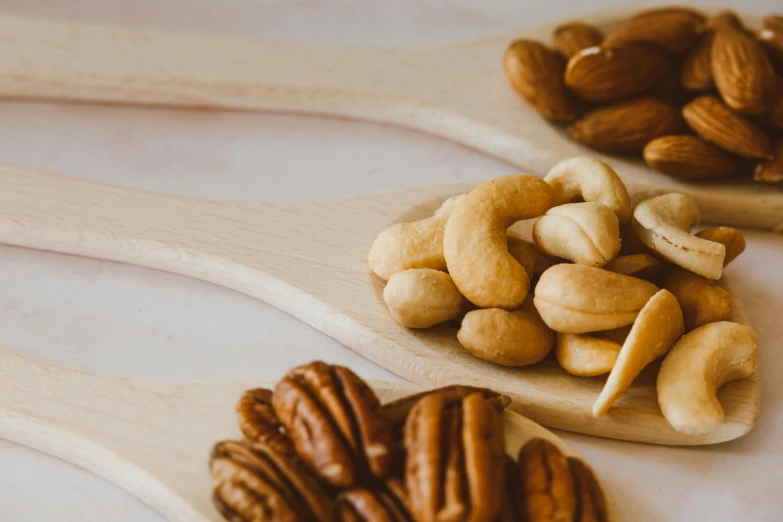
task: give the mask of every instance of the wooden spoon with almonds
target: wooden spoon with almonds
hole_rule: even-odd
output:
[[[597,156],[615,167],[636,199],[673,191],[694,196],[707,222],[783,230],[783,189],[738,181],[705,184],[685,183],[654,171],[638,160],[601,155],[572,140],[563,130],[547,123],[509,87],[502,68],[503,54],[512,40],[523,37],[549,42],[556,23],[530,27],[473,41],[419,49],[343,48],[254,41],[37,20],[0,16],[0,38],[5,43],[0,59],[0,96],[25,99],[43,99],[215,109],[265,110],[345,116],[389,123],[422,130],[472,147],[524,170],[542,175],[563,158],[581,155]],[[581,17],[604,30],[633,13],[628,10]]]

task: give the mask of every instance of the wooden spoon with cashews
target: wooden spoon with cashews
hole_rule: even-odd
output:
[[[433,387],[456,383],[493,388],[512,397],[512,408],[539,423],[556,428],[614,438],[664,444],[707,444],[734,439],[750,431],[758,418],[760,389],[757,377],[729,382],[718,393],[726,419],[708,434],[690,435],[673,431],[658,407],[654,379],[642,373],[606,415],[594,418],[590,409],[604,384],[598,379],[578,379],[565,373],[552,357],[534,365],[520,368],[502,367],[477,359],[460,346],[453,328],[443,325],[423,331],[403,328],[390,317],[383,295],[384,281],[369,272],[366,255],[377,234],[389,225],[428,218],[449,197],[470,192],[473,183],[442,185],[338,200],[278,205],[197,200],[126,189],[0,164],[0,242],[15,245],[118,261],[174,272],[225,286],[259,299],[292,314],[387,369],[419,385]],[[732,296],[735,321],[748,323],[736,296]]]
[[[212,446],[220,440],[241,438],[236,421],[235,406],[244,390],[259,387],[274,388],[273,382],[233,383],[185,383],[142,381],[80,371],[9,351],[0,348],[0,437],[53,455],[84,468],[114,483],[147,504],[172,522],[218,522],[223,520],[213,506],[207,462]],[[576,456],[557,436],[521,415],[508,411],[503,416],[506,451],[514,456],[523,444],[535,436],[551,442],[566,454]],[[420,388],[407,383],[369,381],[383,403],[416,392]],[[619,521],[610,490],[604,487],[609,522]]]
[[[0,97],[218,109],[268,110],[345,116],[394,124],[438,135],[481,151],[526,171],[543,174],[562,158],[596,153],[571,140],[563,131],[547,123],[510,88],[500,65],[506,48],[515,37],[549,41],[558,22],[525,28],[473,41],[419,49],[379,49],[345,48],[225,39],[193,35],[0,17],[0,38],[5,44],[0,60]],[[678,192],[692,196],[698,203],[707,222],[783,230],[783,190],[737,182],[726,184],[690,184],[659,174],[638,161],[598,155],[618,169],[635,200],[661,193]],[[576,17],[605,31],[632,14],[632,9]],[[743,18],[752,26],[761,27],[753,16]]]

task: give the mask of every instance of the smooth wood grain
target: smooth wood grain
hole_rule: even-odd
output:
[[[266,110],[346,116],[395,124],[438,135],[476,149],[541,176],[559,160],[578,155],[597,156],[613,165],[637,198],[672,191],[687,193],[697,200],[707,221],[783,231],[783,187],[764,186],[746,181],[694,184],[681,182],[652,171],[639,160],[601,155],[569,139],[563,130],[546,122],[511,90],[500,67],[503,52],[513,38],[526,37],[549,41],[555,22],[463,43],[417,49],[341,48],[255,41],[36,20],[0,16],[0,41],[4,42],[0,59],[0,97],[244,110]],[[629,14],[631,10],[596,13],[577,17],[606,28]],[[744,17],[749,26],[759,26],[757,17]]]
[[[241,438],[235,421],[234,407],[242,392],[251,387],[274,387],[272,382],[234,383],[174,383],[133,380],[79,371],[0,349],[0,437],[49,453],[87,469],[113,482],[158,511],[172,522],[217,522],[222,520],[212,506],[207,464],[211,446],[219,440]],[[535,423],[513,412],[506,412],[504,419],[507,451],[514,456],[524,442],[533,437],[549,439],[568,454],[574,454],[558,437]],[[419,387],[406,383],[370,382],[383,402],[419,391]]]
[[[0,164],[0,242],[136,264],[191,276],[243,292],[292,314],[387,369],[415,383],[430,387],[456,383],[491,387],[512,396],[515,410],[546,426],[607,437],[663,444],[708,444],[734,439],[751,430],[760,414],[760,389],[757,377],[730,383],[721,388],[720,397],[726,412],[726,421],[708,435],[694,436],[674,432],[661,413],[656,400],[654,367],[644,372],[606,415],[594,419],[590,410],[603,385],[603,378],[579,378],[566,374],[552,357],[532,367],[514,369],[496,366],[473,357],[458,344],[455,330],[445,325],[421,332],[405,329],[392,320],[382,298],[383,281],[370,274],[365,257],[377,232],[392,223],[418,219],[431,214],[445,198],[471,190],[473,183],[450,184],[337,200],[279,205],[198,200],[137,191]],[[740,303],[735,300],[736,321],[747,323]]]

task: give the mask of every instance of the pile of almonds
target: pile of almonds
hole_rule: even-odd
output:
[[[372,389],[349,369],[317,361],[289,371],[273,390],[259,388],[245,391],[237,406],[238,423],[245,440],[223,440],[213,447],[209,463],[214,505],[227,522],[544,522],[606,522],[607,510],[603,492],[589,467],[580,460],[565,455],[546,439],[532,438],[519,451],[516,459],[506,455],[502,412],[511,399],[490,390],[464,386],[451,386],[402,398],[382,405]]]
[[[733,12],[725,11],[709,18],[693,10],[679,7],[666,7],[637,13],[605,36],[599,29],[582,22],[564,24],[555,29],[551,48],[534,40],[518,39],[509,46],[504,57],[504,71],[513,88],[544,117],[559,122],[572,122],[567,128],[572,138],[590,147],[607,153],[642,154],[648,165],[665,174],[684,180],[704,180],[752,172],[755,182],[783,183],[783,15],[770,15],[764,18],[764,29],[754,35]]]

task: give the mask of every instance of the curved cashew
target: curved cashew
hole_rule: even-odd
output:
[[[530,278],[532,278],[536,262],[538,255],[538,251],[533,243],[509,234],[507,237],[507,246],[509,254],[523,267]]]
[[[560,205],[580,200],[591,202],[601,203],[614,211],[621,223],[627,223],[631,217],[632,209],[629,195],[625,186],[615,171],[608,165],[596,159],[584,157],[575,157],[562,161],[554,166],[543,179],[553,187],[555,195],[555,204]]]
[[[538,219],[533,227],[533,239],[539,250],[546,255],[566,259],[576,263],[599,267],[603,266],[616,256],[620,248],[619,222],[616,214],[603,204],[587,202],[561,205],[551,208],[546,214]]]
[[[394,272],[416,268],[429,268],[442,271],[446,271],[446,263],[443,254],[443,236],[446,223],[452,211],[464,196],[454,196],[445,201],[432,217],[415,222],[394,224],[381,231],[373,243],[368,258],[368,263],[372,271],[384,280],[388,280]]]
[[[638,204],[634,211],[632,225],[636,233],[644,244],[671,262],[710,279],[720,279],[722,272],[722,268],[726,252],[725,246],[719,243],[691,235],[689,229],[700,221],[700,214],[697,204],[691,197],[675,193],[671,193],[647,199]]]
[[[453,211],[446,225],[443,244],[448,271],[457,287],[466,298],[479,307],[513,309],[519,307],[527,295],[530,279],[526,271],[507,250],[506,230],[515,222],[540,216],[552,206],[553,194],[548,184],[535,176],[513,175],[498,178],[481,184],[466,196]]]
[[[546,324],[555,331],[565,333],[586,333],[617,328],[633,323],[640,311],[651,297],[658,291],[657,287],[647,281],[584,265],[566,264],[557,264],[546,270],[541,276],[535,290],[534,303]]]
[[[705,229],[696,234],[697,237],[711,241],[723,244],[726,249],[726,254],[723,265],[725,267],[745,250],[746,245],[743,233],[739,230],[735,228],[724,226],[718,226]]]
[[[706,324],[731,319],[733,312],[730,293],[713,281],[676,266],[671,266],[666,272],[661,282],[661,286],[674,294],[682,307],[686,330],[689,331]]]
[[[554,333],[542,320],[532,303],[528,298],[519,310],[511,311],[496,308],[476,310],[466,313],[457,337],[462,346],[473,355],[496,364],[507,366],[523,366],[538,362],[548,355],[554,343]]]
[[[610,372],[615,364],[622,345],[618,342],[588,334],[576,334],[558,333],[555,350],[556,358],[563,369],[570,374],[578,376],[596,376]]]
[[[654,256],[644,253],[639,254],[635,254],[617,257],[605,265],[604,269],[610,271],[646,280],[650,280],[656,277],[664,266]]]
[[[658,401],[664,416],[676,431],[696,435],[708,433],[723,421],[724,413],[716,395],[716,390],[726,382],[751,376],[757,369],[757,335],[750,327],[730,322],[718,322],[702,326],[683,336],[663,361],[657,379]]]
[[[670,350],[676,341],[683,335],[684,329],[682,312],[675,296],[667,290],[660,290],[648,302],[641,311],[621,349],[616,362],[598,398],[593,406],[593,416],[599,416],[605,413],[634,380],[645,366]]]
[[[383,291],[383,297],[394,319],[403,326],[410,328],[427,328],[451,319],[459,315],[464,300],[447,273],[431,269],[411,269],[393,273]]]

